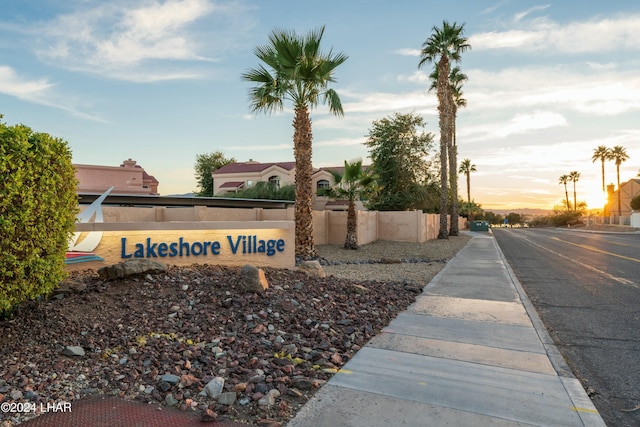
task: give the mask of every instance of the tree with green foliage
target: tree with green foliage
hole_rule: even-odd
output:
[[[491,224],[503,224],[505,219],[502,215],[498,214],[495,213],[491,211],[486,211],[488,212],[482,212],[481,217],[479,217],[479,219],[483,219],[483,218]]]
[[[0,222],[0,313],[8,313],[11,308],[24,301],[45,295],[57,287],[66,276],[65,262],[69,241],[74,231],[74,226],[78,209],[77,182],[68,144],[64,141],[44,133],[35,132],[25,125],[8,126],[0,122]]]
[[[509,225],[520,225],[524,223],[525,219],[525,217],[518,213],[512,212],[508,214],[507,214],[506,218]]]
[[[587,206],[586,202],[582,201],[577,203],[577,205],[574,210],[565,209],[559,205],[553,207],[554,214],[548,218],[548,224],[558,227],[563,226],[568,226],[575,225],[581,223],[581,217],[585,214],[587,210]]]
[[[630,204],[631,209],[632,209],[635,211],[640,211],[640,194],[638,194],[631,199]]]
[[[295,251],[297,256],[308,257],[318,256],[313,239],[312,208],[313,189],[312,182],[312,129],[309,111],[321,102],[327,104],[330,112],[337,116],[343,116],[343,110],[340,98],[334,89],[329,88],[329,84],[335,82],[334,72],[337,67],[346,61],[348,57],[344,53],[321,52],[320,46],[324,31],[324,26],[301,37],[293,31],[274,30],[269,37],[269,43],[255,47],[254,53],[262,63],[258,68],[251,69],[242,75],[243,80],[256,84],[250,91],[251,111],[269,113],[283,110],[284,101],[288,100],[293,103],[294,113],[294,156],[296,165],[295,176],[296,193],[295,206]]]
[[[478,204],[474,201],[467,202],[461,199],[459,199],[460,212],[460,216],[467,218],[470,221],[474,220],[478,215],[482,213],[482,209],[480,204]]]
[[[578,204],[577,203],[576,184],[579,179],[581,175],[578,171],[571,171],[569,175],[569,180],[573,182],[574,197],[574,201],[573,210],[577,211]]]
[[[199,190],[193,193],[200,197],[212,197],[214,194],[214,185],[212,173],[218,169],[228,164],[236,162],[236,158],[226,158],[223,152],[219,150],[211,153],[201,154],[196,155],[195,174]]]
[[[362,159],[350,162],[344,161],[344,174],[328,169],[332,176],[334,183],[328,190],[323,192],[323,194],[335,200],[348,200],[347,232],[344,247],[346,249],[358,249],[357,232],[357,219],[355,202],[364,198],[368,198],[378,190],[375,177],[369,169],[364,169],[362,165]]]
[[[617,178],[617,185],[618,195],[617,199],[618,203],[618,216],[621,216],[621,208],[620,175],[620,164],[629,159],[629,157],[626,151],[626,148],[618,145],[612,148],[609,153],[609,160],[613,160],[616,166]]]
[[[433,34],[422,44],[421,59],[417,67],[421,68],[426,63],[434,63],[438,71],[437,90],[440,135],[440,166],[441,170],[440,177],[440,226],[438,239],[447,239],[449,234],[447,230],[447,210],[449,196],[448,179],[448,152],[452,146],[452,139],[454,130],[455,114],[455,102],[450,80],[451,61],[460,62],[462,53],[471,48],[464,36],[464,25],[450,24],[443,20],[442,28],[432,27]],[[458,221],[455,217],[451,221]]]
[[[409,113],[395,113],[395,114],[373,122],[365,145],[369,148],[373,171],[377,177],[378,185],[382,188],[370,201],[370,208],[378,210],[402,210],[415,209],[422,205],[426,196],[425,186],[432,178],[430,173],[431,163],[428,159],[430,151],[433,147],[433,134],[424,131],[425,122],[422,117]]]

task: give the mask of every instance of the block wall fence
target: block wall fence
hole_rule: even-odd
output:
[[[114,223],[187,222],[231,221],[294,221],[294,209],[263,209],[213,208],[204,206],[186,207],[136,207],[102,206],[104,223]],[[388,240],[412,242],[423,242],[437,238],[439,227],[439,214],[426,214],[419,211],[357,211],[358,228],[357,233],[359,245],[381,240]],[[344,244],[346,233],[347,211],[313,211],[314,242],[319,245],[326,244]],[[458,217],[460,230],[466,228],[466,218]],[[81,211],[86,206],[80,206]]]

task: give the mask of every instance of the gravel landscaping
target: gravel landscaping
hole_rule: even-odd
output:
[[[336,245],[319,246],[320,260],[328,277],[313,277],[298,271],[264,268],[269,288],[261,293],[242,292],[240,269],[208,265],[170,268],[167,272],[143,277],[106,281],[92,271],[74,273],[48,301],[26,303],[17,309],[10,319],[0,320],[0,402],[21,403],[21,408],[73,401],[89,395],[102,394],[145,402],[157,403],[197,413],[205,421],[226,419],[256,425],[280,426],[285,424],[313,394],[371,338],[414,301],[418,292],[468,242],[469,236],[461,236],[423,243],[377,242],[363,246],[358,251],[346,250]],[[0,426],[11,426],[38,415],[36,411],[27,410],[20,413],[0,412]]]

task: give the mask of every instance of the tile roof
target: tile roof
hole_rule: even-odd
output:
[[[219,188],[239,188],[244,185],[244,182],[242,181],[229,181],[231,182],[226,182],[222,184]]]
[[[160,184],[159,183],[159,182],[154,176],[150,175],[143,169],[143,180],[148,180],[152,183]]]
[[[272,166],[277,166],[288,171],[295,169],[295,162],[278,162],[268,163],[246,162],[241,162],[237,163],[231,163],[220,168],[212,173],[216,175],[222,174],[241,173],[259,172],[263,171]]]
[[[268,163],[246,162],[229,163],[213,172],[214,175],[219,175],[241,173],[246,173],[261,172],[275,165],[290,172],[295,169],[295,162],[274,162]],[[324,171],[332,170],[341,174],[344,174],[344,166],[338,166],[334,167],[328,167],[314,168],[312,173],[315,174]],[[368,170],[371,165],[363,165],[363,169]]]

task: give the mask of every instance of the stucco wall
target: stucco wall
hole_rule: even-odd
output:
[[[378,217],[378,240],[409,241],[407,242],[418,241],[418,224],[423,212],[417,211],[400,211],[396,212],[386,211],[380,211]]]
[[[78,191],[86,193],[102,193],[113,186],[113,194],[143,194],[145,195],[157,193],[157,183],[145,182],[144,175],[144,169],[137,166],[135,161],[129,160],[124,162],[123,166],[117,167],[96,165],[74,164],[76,170],[75,175],[78,180]]]
[[[267,209],[211,208],[202,206],[190,207],[129,207],[103,206],[104,223],[165,222],[251,221],[294,221],[294,209]],[[364,244],[379,240],[389,240],[413,242],[423,242],[437,238],[439,227],[439,214],[425,214],[419,211],[357,211],[358,223],[357,235],[359,244]],[[314,240],[315,244],[343,244],[346,236],[347,211],[313,211],[313,220]],[[464,229],[466,220],[460,216],[459,228]],[[81,210],[87,207],[82,205]]]

